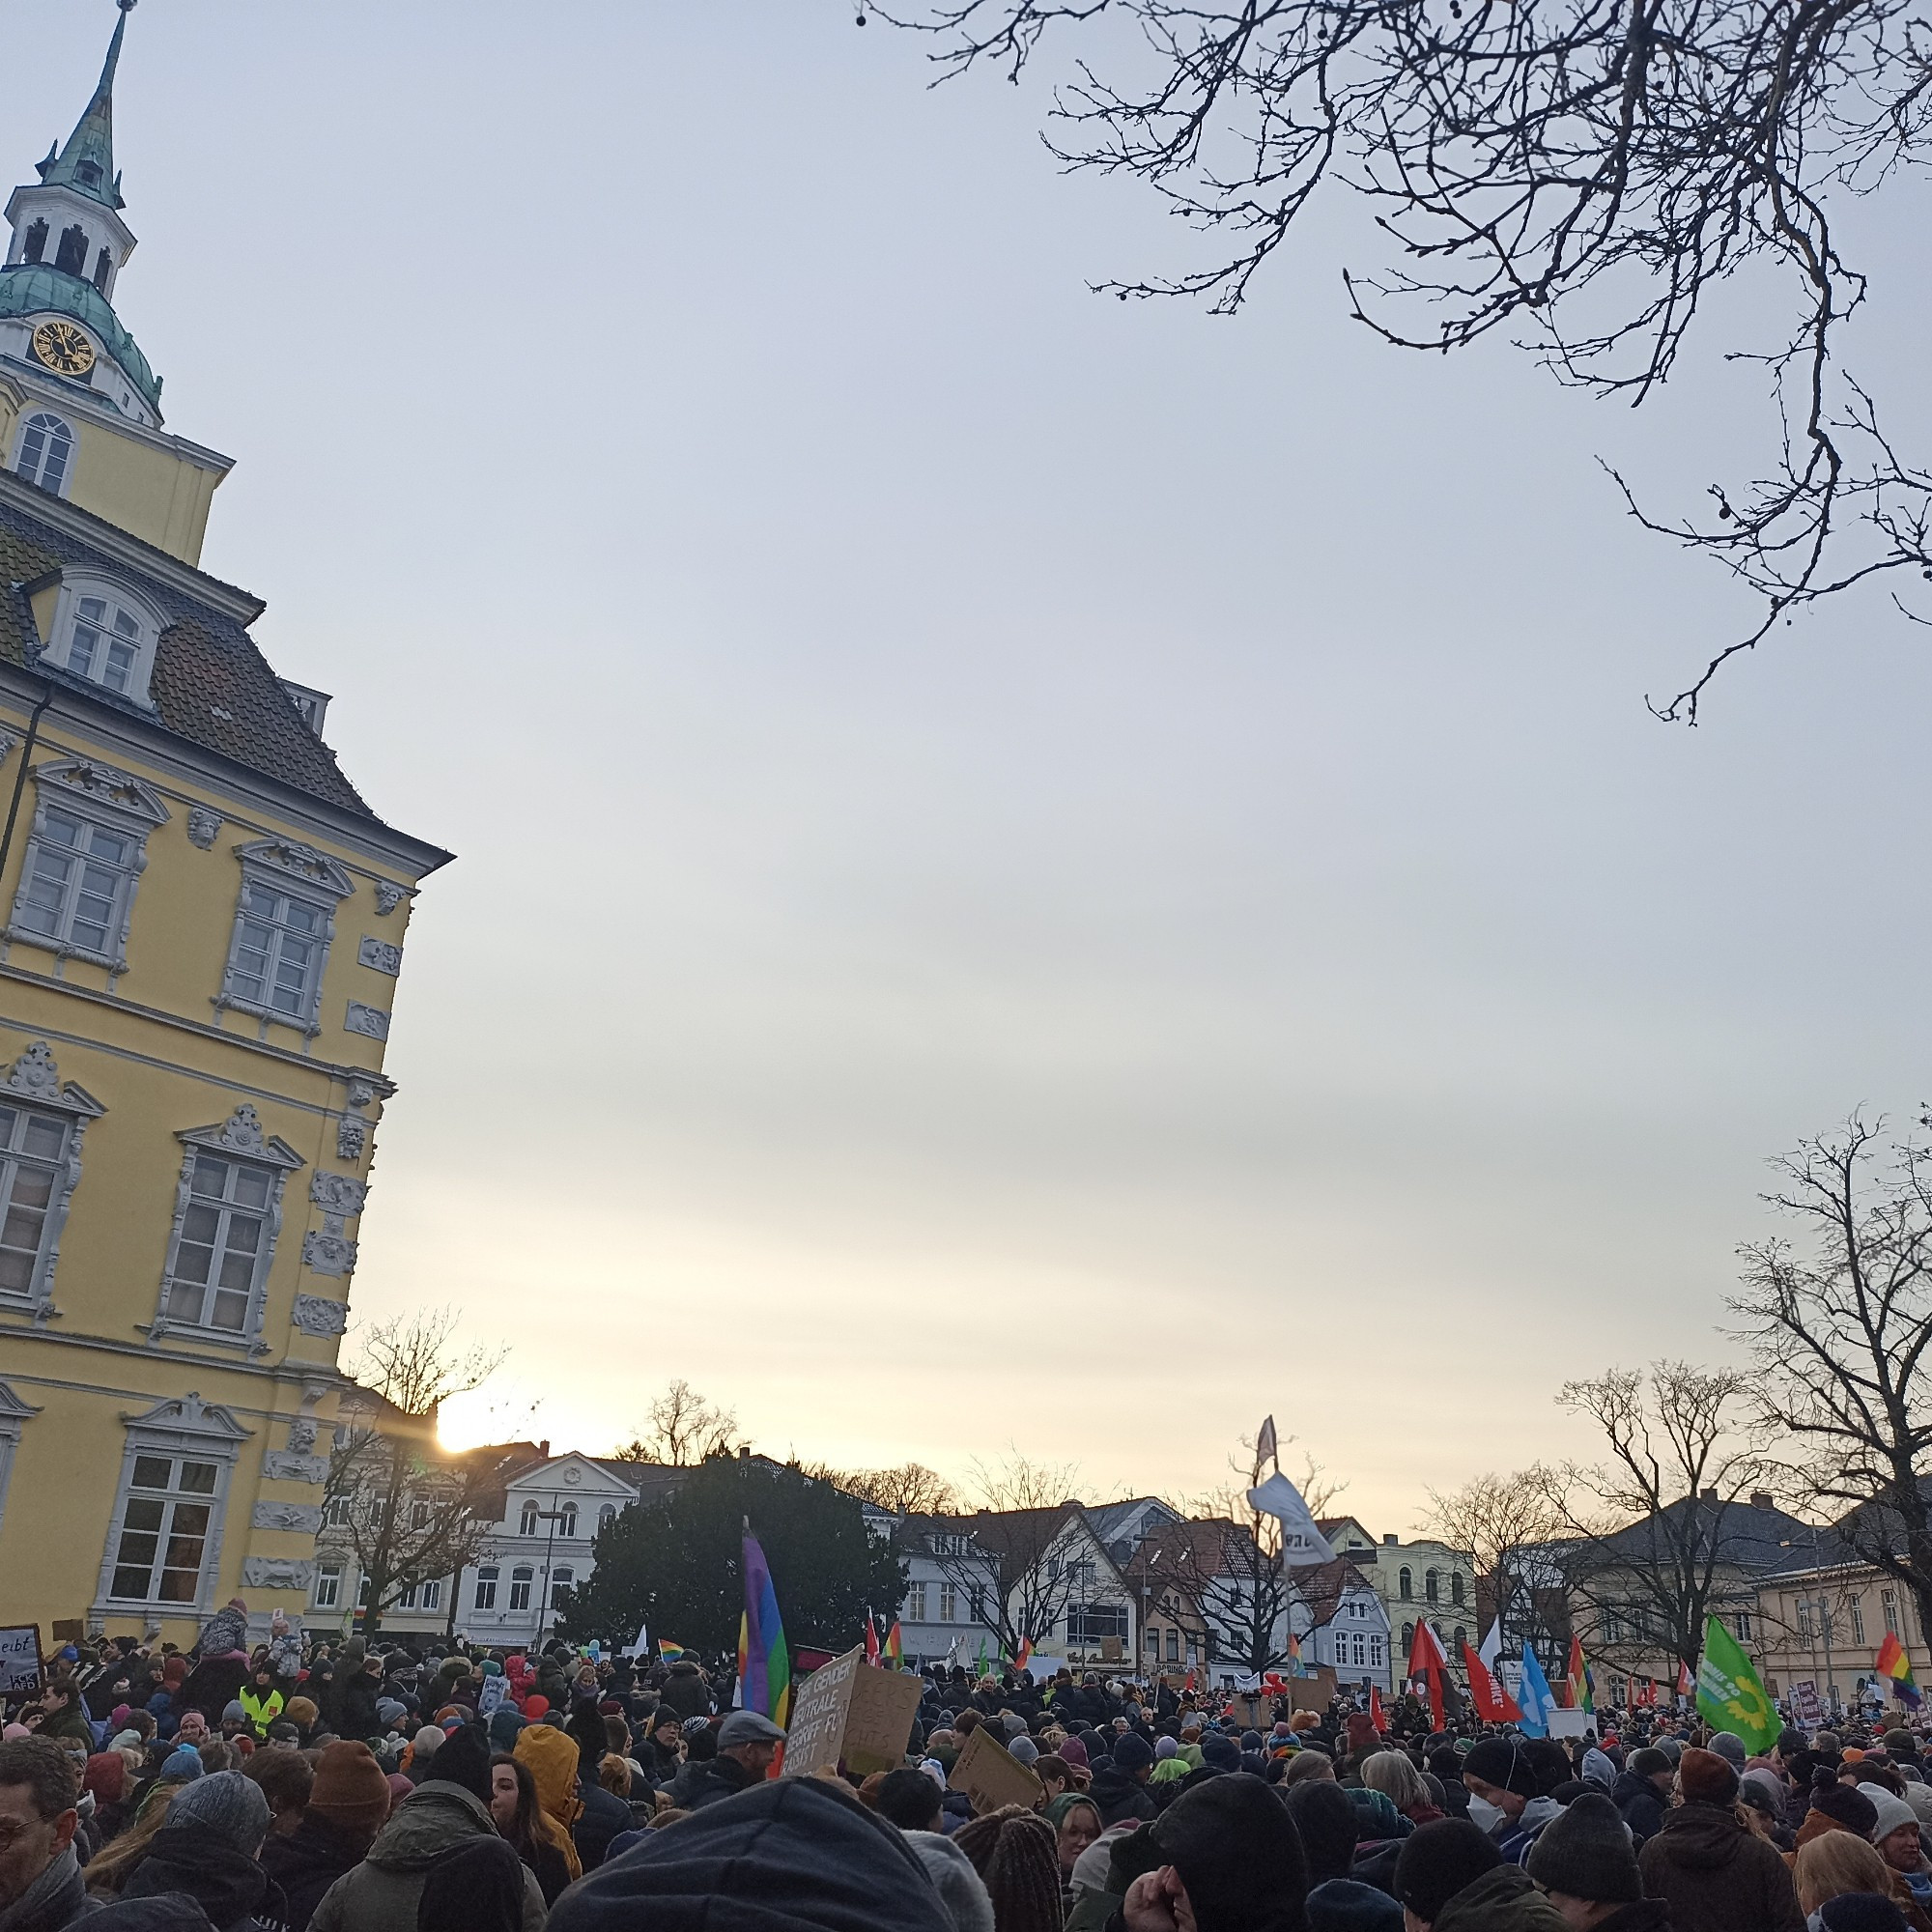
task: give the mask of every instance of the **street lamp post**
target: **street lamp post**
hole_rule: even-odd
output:
[[[538,1520],[547,1521],[551,1526],[547,1534],[546,1557],[542,1573],[542,1591],[536,1634],[532,1643],[532,1651],[541,1652],[545,1623],[551,1606],[552,1579],[552,1560],[555,1537],[555,1524],[565,1519],[566,1512],[561,1510],[538,1510]]]

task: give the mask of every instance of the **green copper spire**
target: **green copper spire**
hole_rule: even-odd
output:
[[[136,0],[116,0],[121,12],[95,94],[65,146],[37,166],[42,181],[50,185],[65,185],[118,212],[124,205],[113,162],[112,132],[112,87],[122,48],[128,14]]]

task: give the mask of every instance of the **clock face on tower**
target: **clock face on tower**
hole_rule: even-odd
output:
[[[70,322],[55,320],[42,323],[33,332],[31,345],[34,355],[42,364],[60,374],[76,377],[86,375],[97,360],[94,348],[85,332]]]

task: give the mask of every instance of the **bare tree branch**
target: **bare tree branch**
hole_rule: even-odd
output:
[[[615,1460],[687,1467],[702,1462],[708,1457],[729,1453],[738,1428],[733,1410],[712,1404],[681,1378],[671,1382],[649,1406],[647,1428],[615,1453]]]

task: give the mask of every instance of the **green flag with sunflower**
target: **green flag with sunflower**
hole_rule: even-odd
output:
[[[1703,1650],[1696,1676],[1696,1705],[1699,1713],[1715,1730],[1732,1732],[1742,1738],[1749,1753],[1767,1752],[1779,1735],[1781,1721],[1747,1653],[1715,1614],[1708,1616]]]

